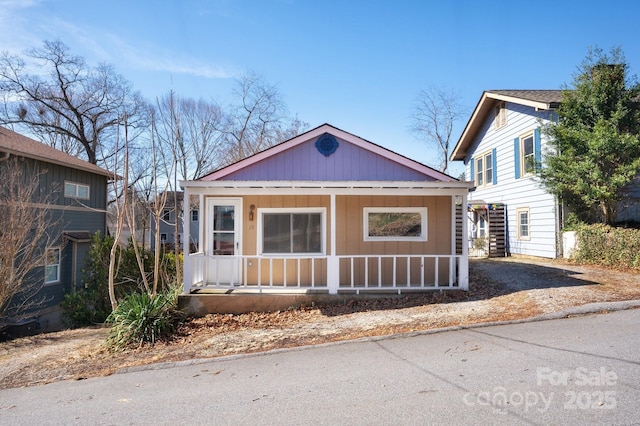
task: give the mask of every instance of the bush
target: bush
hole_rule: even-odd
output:
[[[103,323],[111,312],[111,305],[108,293],[108,275],[110,251],[114,241],[112,236],[102,236],[97,232],[92,238],[91,244],[83,270],[83,287],[65,295],[62,305],[67,325],[74,327]],[[130,244],[126,247],[118,247],[115,283],[116,300],[122,300],[131,294],[145,292],[143,281],[137,262],[133,246]],[[176,256],[172,253],[161,254],[159,293],[175,286]],[[152,273],[154,265],[152,252],[141,249],[143,260],[149,281],[152,281]]]
[[[140,346],[147,342],[153,344],[159,340],[167,337],[174,333],[178,325],[184,318],[183,314],[177,310],[177,303],[178,289],[152,296],[145,292],[132,294],[123,299],[106,320],[113,324],[107,340],[107,346],[113,349],[122,349],[129,346]]]
[[[576,251],[574,255],[575,260],[581,263],[593,264],[623,268],[640,268],[640,230],[624,228],[618,228],[601,224],[596,224],[592,225],[582,225],[577,228],[577,239],[578,243]]]

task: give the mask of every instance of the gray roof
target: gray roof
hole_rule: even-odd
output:
[[[559,104],[562,99],[562,90],[488,90],[487,92],[493,93],[505,96],[538,102],[541,102],[549,104]]]
[[[34,140],[3,127],[0,127],[0,151],[14,155],[34,159],[40,161],[56,164],[101,175],[111,177],[112,175],[109,171],[76,157],[70,155],[42,143]]]

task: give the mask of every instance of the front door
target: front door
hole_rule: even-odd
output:
[[[207,281],[217,284],[237,284],[241,282],[241,248],[242,198],[207,198],[207,254],[211,260],[207,269]]]

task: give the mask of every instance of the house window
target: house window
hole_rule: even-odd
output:
[[[325,209],[260,209],[258,226],[260,230],[262,254],[294,254],[303,253],[324,254],[324,223]]]
[[[162,219],[165,221],[169,221],[170,219],[170,210],[168,209],[164,209],[163,211],[163,215]]]
[[[197,222],[199,219],[199,210],[195,209],[191,211],[191,219],[193,222]]]
[[[160,235],[160,239],[161,243],[166,243],[167,239],[167,234],[165,233],[161,233]]]
[[[530,213],[528,208],[521,208],[516,210],[517,220],[517,239],[522,240],[530,240]]]
[[[65,181],[64,186],[64,193],[65,197],[74,198],[85,199],[89,199],[90,190],[90,186],[88,185]]]
[[[476,165],[475,169],[476,171],[476,186],[481,187],[481,186],[490,185],[494,183],[494,175],[495,149],[480,155],[475,159]]]
[[[495,117],[494,118],[494,124],[496,129],[499,129],[507,124],[507,113],[506,104],[503,100],[503,102],[498,102],[495,107],[494,112]]]
[[[476,159],[476,186],[484,186],[484,159],[485,158],[481,157]]]
[[[521,148],[520,150],[521,154],[520,165],[524,175],[531,175],[535,174],[536,170],[536,157],[534,147],[534,137],[533,132],[520,138],[521,142]]]
[[[47,248],[46,251],[45,278],[45,284],[60,282],[60,248]]]
[[[487,237],[486,236],[486,221],[482,214],[478,214],[478,219],[477,223],[478,223],[477,229],[477,233],[476,237],[481,238]]]
[[[387,207],[381,208],[369,207],[363,209],[363,222],[364,228],[363,233],[365,241],[427,241],[427,207],[401,207],[391,208]]]

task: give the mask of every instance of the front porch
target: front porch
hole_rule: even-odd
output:
[[[433,255],[350,255],[298,257],[252,256],[219,256],[194,253],[189,256],[189,262],[194,273],[191,277],[192,282],[190,288],[190,293],[209,293],[217,290],[226,292],[281,293],[326,293],[330,294],[372,292],[391,292],[400,294],[409,291],[455,289],[467,289],[465,280],[461,280],[460,271],[467,269],[460,267],[463,258],[463,254]],[[331,265],[337,265],[338,271],[330,270]],[[238,277],[235,281],[222,278],[225,277]],[[329,277],[338,277],[337,281],[330,282]]]

